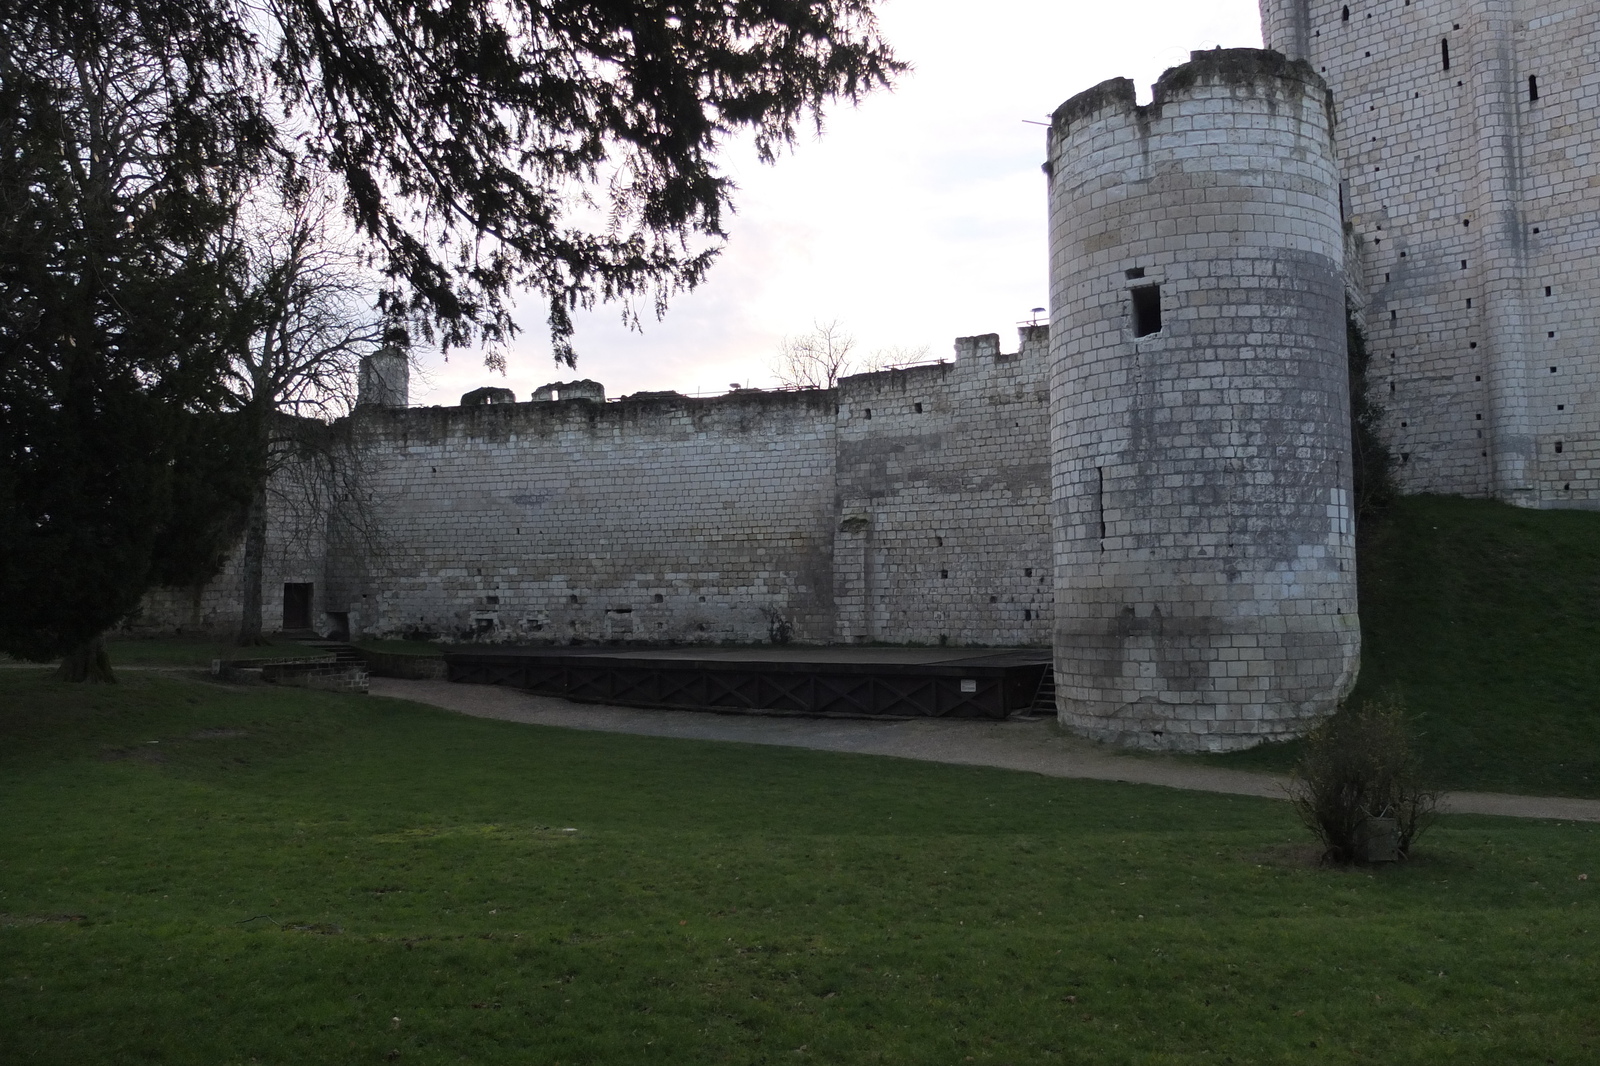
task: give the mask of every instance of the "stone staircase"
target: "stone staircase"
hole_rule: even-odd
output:
[[[325,653],[332,653],[334,662],[340,664],[356,664],[365,662],[363,657],[352,644],[341,641],[318,638],[302,638],[295,641],[299,646]]]
[[[353,646],[345,642],[324,640],[313,636],[295,640],[296,644],[315,654],[299,658],[267,659],[213,660],[212,674],[222,680],[247,683],[267,683],[362,694],[367,693],[369,675],[365,661]]]

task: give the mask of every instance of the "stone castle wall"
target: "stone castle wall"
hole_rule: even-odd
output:
[[[1076,96],[1058,108],[1049,134],[1051,272],[1056,580],[1055,677],[1063,724],[1089,736],[1147,747],[1222,750],[1294,733],[1334,706],[1354,681],[1358,649],[1342,262],[1344,247],[1326,89],[1309,67],[1268,51],[1241,49],[1200,53],[1163,76],[1148,107],[1137,107],[1132,82],[1116,78]]]
[[[290,583],[312,586],[311,619],[314,626],[325,632],[334,627],[326,615],[329,608],[325,586],[328,555],[328,520],[331,509],[330,487],[317,471],[292,466],[278,471],[269,481],[268,500],[271,517],[263,559],[263,614],[266,632],[281,629],[284,616],[284,586]],[[136,631],[189,634],[236,633],[241,620],[242,576],[238,551],[226,560],[218,576],[199,587],[159,587],[149,590],[126,628]]]
[[[837,485],[840,517],[833,555],[839,640],[1013,645],[1049,643],[1052,617],[1047,369],[1049,330],[1023,326],[1018,353],[1002,353],[995,334],[958,340],[955,363],[846,378],[839,390]]]
[[[1361,256],[1374,397],[1386,407],[1385,432],[1400,462],[1398,476],[1405,491],[1488,495],[1529,506],[1600,507],[1600,253],[1600,178],[1595,177],[1596,117],[1600,112],[1600,7],[1588,0],[1409,0],[1261,0],[1267,46],[1309,60],[1334,92],[1345,209]]]
[[[354,631],[383,634],[417,631],[535,641],[766,639],[770,618],[787,620],[797,640],[826,641],[832,637],[833,394],[819,392],[742,392],[711,400],[647,395],[604,404],[585,399],[443,408],[360,410],[353,427],[359,451],[372,465],[364,481],[384,539],[376,551],[351,553],[338,560]]]
[[[274,630],[282,618],[282,581],[315,582],[314,625],[327,631],[347,616],[351,634],[441,634],[521,641],[748,641],[1043,644],[1050,635],[1047,327],[1024,327],[1018,353],[1002,353],[995,335],[960,340],[955,362],[849,377],[832,390],[740,391],[709,399],[650,393],[605,403],[596,387],[559,387],[560,400],[414,409],[362,406],[348,424],[362,495],[355,519],[275,511],[271,536],[307,549],[268,556],[266,624]],[[238,577],[232,563],[219,578],[201,590],[157,590],[145,599],[141,627],[227,630],[238,621]]]

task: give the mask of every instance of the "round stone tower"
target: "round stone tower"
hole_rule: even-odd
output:
[[[1056,567],[1055,674],[1060,721],[1075,732],[1125,745],[1182,750],[1229,750],[1295,734],[1332,708],[1354,682],[1358,653],[1341,223],[1328,91],[1309,65],[1263,49],[1201,51],[1161,77],[1150,105],[1139,107],[1128,79],[1110,80],[1070,99],[1055,112],[1049,136],[1054,540]]]

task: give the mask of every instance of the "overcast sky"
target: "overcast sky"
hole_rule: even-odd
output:
[[[578,372],[552,363],[540,300],[527,300],[504,378],[483,367],[481,353],[454,352],[448,363],[433,359],[412,389],[412,404],[455,404],[463,392],[488,383],[511,388],[522,401],[541,383],[585,377],[601,381],[610,395],[670,389],[693,394],[772,384],[771,359],[783,337],[808,332],[814,321],[839,320],[856,337],[858,350],[928,347],[930,357],[948,356],[955,336],[999,332],[1005,351],[1016,348],[1015,326],[1047,300],[1043,127],[1022,120],[1043,121],[1064,99],[1109,77],[1131,77],[1145,102],[1160,71],[1187,60],[1191,49],[1261,45],[1256,0],[1145,0],[1140,4],[1068,0],[888,0],[880,6],[881,25],[900,56],[916,66],[893,91],[830,114],[822,138],[808,137],[774,166],[762,166],[740,149],[723,156],[727,172],[739,185],[727,245],[707,282],[636,333],[621,326],[617,310],[605,307],[578,317]]]

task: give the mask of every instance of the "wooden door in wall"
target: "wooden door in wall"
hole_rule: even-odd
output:
[[[285,631],[311,629],[311,620],[313,593],[313,583],[285,583],[283,590],[283,627]]]

